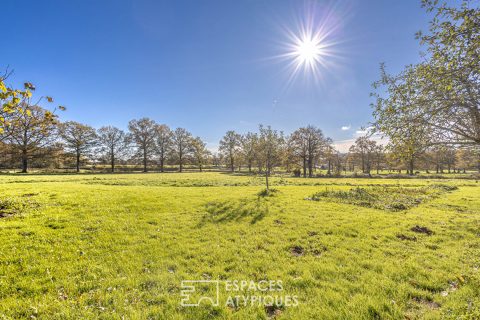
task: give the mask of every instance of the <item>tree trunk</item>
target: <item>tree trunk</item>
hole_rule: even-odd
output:
[[[265,171],[266,185],[266,193],[268,196],[269,192],[269,178],[268,180],[269,172],[269,164],[267,160],[267,166]]]
[[[306,161],[307,163],[306,157],[303,157],[303,177],[306,178],[306,169],[307,171],[306,166],[307,166]]]
[[[76,172],[79,173],[80,169],[80,153],[81,152],[77,151],[76,156]]]
[[[309,170],[308,174],[310,178],[311,177],[313,176],[313,161],[312,157],[309,157],[308,162],[308,172]]]
[[[22,173],[27,173],[28,169],[28,158],[27,151],[28,150],[24,149],[22,151]]]
[[[234,172],[234,159],[233,154],[234,153],[230,152],[230,166],[231,172]]]
[[[163,174],[164,170],[164,152],[162,148],[161,152],[160,161],[160,172],[162,172]]]
[[[113,152],[111,155],[111,172],[114,173],[115,167],[115,160]]]
[[[409,162],[409,175],[414,175],[414,161],[413,157],[412,157]]]
[[[147,172],[147,154],[146,147],[144,147],[143,152],[143,172]]]
[[[183,161],[181,153],[179,156],[179,172],[182,172],[183,170]]]

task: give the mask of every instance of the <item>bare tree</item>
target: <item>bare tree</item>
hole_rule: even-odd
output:
[[[377,175],[380,173],[381,165],[384,160],[385,156],[385,152],[384,147],[380,144],[379,144],[375,146],[374,150],[374,154],[376,167],[376,171]]]
[[[371,140],[364,136],[365,137],[360,137],[355,140],[355,144],[351,146],[349,150],[351,154],[355,155],[356,157],[360,159],[363,174],[364,173],[371,175],[371,170],[372,162],[374,158],[374,153],[376,149],[376,142],[373,140]]]
[[[301,128],[295,131],[291,136],[291,141],[294,150],[294,154],[302,160],[303,168],[303,174],[305,178],[308,167],[308,176],[313,177],[313,170],[316,159],[317,160],[328,143],[327,139],[324,137],[323,133],[320,129],[310,125],[309,126]]]
[[[109,126],[104,126],[97,130],[98,140],[101,152],[110,160],[112,174],[115,170],[115,163],[118,157],[122,156],[128,148],[129,136],[123,131],[115,127]]]
[[[167,125],[163,124],[161,125],[157,125],[155,129],[155,138],[157,153],[159,157],[160,163],[160,171],[164,173],[164,166],[168,155],[171,151],[172,147],[172,143],[173,133]]]
[[[272,170],[277,164],[281,163],[281,158],[282,148],[285,142],[283,135],[283,133],[273,129],[269,126],[260,125],[259,130],[258,149],[259,159],[264,163],[265,167],[265,171],[266,193],[269,194],[269,176]]]
[[[179,171],[182,172],[185,159],[185,157],[189,154],[191,150],[191,146],[192,136],[190,132],[183,128],[176,128],[173,134],[173,145],[175,154],[178,161],[179,167]]]
[[[76,172],[80,171],[81,156],[85,156],[95,145],[97,137],[95,129],[87,125],[72,121],[68,121],[60,125],[60,134],[65,144],[66,149],[74,153],[76,161]]]
[[[202,141],[200,137],[197,137],[193,139],[192,138],[191,143],[192,155],[201,173],[203,170],[203,166],[206,162],[210,154],[209,150],[206,147],[206,143]]]
[[[292,133],[289,139],[289,142],[292,147],[293,155],[294,157],[299,158],[302,163],[303,175],[304,179],[306,177],[307,173],[308,146],[306,137],[305,128],[300,128]]]
[[[241,151],[244,158],[247,164],[248,169],[250,174],[252,172],[252,168],[254,160],[256,155],[255,154],[256,146],[258,142],[258,135],[255,133],[248,132],[248,133],[242,136],[241,137],[240,141]]]
[[[235,159],[239,150],[241,138],[239,134],[234,131],[227,131],[222,139],[219,144],[219,151],[225,155],[228,159],[230,165],[230,169],[233,173],[235,166]]]
[[[137,147],[137,155],[142,159],[143,167],[143,171],[146,172],[148,171],[148,162],[151,158],[155,151],[155,137],[157,124],[154,121],[148,118],[142,118],[137,120],[130,120],[128,127],[133,141]]]

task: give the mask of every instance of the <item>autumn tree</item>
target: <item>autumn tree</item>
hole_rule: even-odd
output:
[[[229,163],[231,172],[233,172],[235,168],[235,159],[239,151],[240,146],[241,142],[241,135],[240,135],[234,131],[227,131],[221,140],[219,144],[219,151],[224,154]]]
[[[282,149],[284,145],[285,141],[283,133],[273,129],[269,126],[260,125],[259,130],[257,150],[259,159],[263,163],[265,170],[266,193],[269,194],[269,177],[274,167],[281,163],[281,159]]]
[[[480,148],[471,147],[471,146],[469,147],[464,147],[458,150],[457,151],[456,156],[456,160],[458,164],[458,168],[462,168],[464,173],[467,169],[472,168],[476,168],[480,173]]]
[[[252,171],[252,167],[255,160],[256,154],[256,149],[258,141],[258,135],[255,133],[249,132],[240,137],[240,148],[243,158],[244,158],[248,168],[249,173],[253,172]]]
[[[195,162],[199,168],[200,172],[204,171],[203,170],[203,167],[206,163],[210,154],[209,150],[206,147],[206,143],[202,141],[201,137],[196,137],[191,140],[191,145],[192,155]]]
[[[374,148],[373,153],[374,151],[374,159],[376,170],[377,176],[382,168],[382,166],[381,168],[383,161],[384,163],[385,155],[385,149],[383,145],[379,144],[377,144]]]
[[[87,156],[92,149],[95,145],[97,141],[97,137],[95,129],[87,125],[83,124],[73,121],[67,121],[69,122],[61,123],[59,129],[60,135],[64,143],[67,150],[71,152],[75,155],[76,167],[76,172],[80,171],[81,156]]]
[[[185,159],[191,152],[192,148],[191,146],[192,136],[190,132],[183,128],[176,128],[173,134],[173,151],[176,157],[177,162],[179,165],[179,172],[182,172]]]
[[[7,70],[2,74],[0,76],[0,141],[5,139],[12,130],[6,130],[8,126],[11,126],[14,121],[18,119],[19,121],[24,123],[25,117],[29,115],[31,111],[29,108],[33,106],[38,106],[41,101],[45,100],[49,102],[54,102],[51,97],[40,98],[34,103],[32,100],[32,94],[35,90],[35,86],[28,82],[24,83],[24,89],[14,89],[7,85],[6,81],[13,72]],[[64,107],[60,106],[58,109],[64,110]]]
[[[325,137],[320,129],[311,125],[301,128],[292,133],[290,139],[293,146],[294,153],[301,159],[303,166],[303,174],[305,178],[308,168],[308,176],[311,177],[313,176],[313,170],[316,162],[328,144],[328,141]]]
[[[22,172],[28,172],[28,161],[33,158],[37,152],[49,144],[53,138],[57,123],[57,117],[54,113],[58,110],[65,110],[65,107],[59,106],[52,111],[42,108],[40,104],[53,102],[53,98],[48,96],[37,98],[32,97],[36,88],[32,83],[26,82],[23,89],[14,89],[7,85],[6,81],[12,73],[7,70],[5,73],[0,75],[0,141],[5,141],[13,146],[15,150],[19,150],[21,154]]]
[[[332,168],[335,168],[335,163],[338,163],[338,157],[337,152],[333,146],[329,143],[327,144],[326,144],[324,152],[325,159],[327,162],[327,175],[331,175]]]
[[[160,166],[160,171],[164,173],[164,166],[168,156],[171,151],[173,142],[173,133],[169,127],[166,124],[156,125],[155,132],[155,140],[156,150],[159,158]]]
[[[8,143],[21,153],[21,166],[23,174],[27,172],[29,160],[36,156],[37,152],[46,147],[53,142],[58,123],[57,118],[53,113],[36,105],[30,105],[28,99],[21,103],[22,105],[12,113],[9,114],[10,121],[4,127],[4,134]]]
[[[304,179],[307,175],[307,171],[308,151],[308,147],[307,136],[305,128],[300,128],[295,131],[290,135],[289,140],[289,144],[291,148],[293,156],[300,159],[302,164],[303,174]]]
[[[374,154],[376,147],[376,141],[372,140],[365,136],[361,136],[363,137],[358,137],[355,141],[354,145],[351,146],[349,150],[351,154],[355,155],[357,159],[359,159],[361,164],[362,172],[370,175],[371,173],[372,162],[374,158]]]
[[[111,126],[104,126],[97,130],[98,141],[101,153],[104,154],[109,161],[111,166],[111,172],[113,173],[115,170],[115,164],[117,159],[123,155],[124,155],[128,148],[129,144],[129,136],[125,132],[118,128]]]
[[[128,126],[131,136],[132,142],[136,145],[137,151],[136,155],[142,159],[143,169],[144,173],[148,171],[148,163],[155,152],[156,147],[155,142],[156,129],[157,125],[154,121],[148,118],[143,118],[136,120],[131,120]]]

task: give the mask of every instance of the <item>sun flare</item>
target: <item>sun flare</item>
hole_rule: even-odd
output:
[[[319,61],[320,57],[322,53],[322,47],[319,41],[311,38],[304,38],[295,45],[295,52],[297,56],[296,59],[298,64],[311,66]]]
[[[280,49],[283,52],[271,57],[284,65],[285,75],[288,75],[284,86],[287,88],[297,80],[304,80],[308,83],[316,85],[321,85],[325,83],[328,74],[333,74],[335,69],[340,69],[346,61],[343,45],[348,40],[344,38],[343,31],[344,24],[348,17],[349,10],[342,10],[337,6],[331,6],[314,2],[306,4],[304,10],[299,12],[298,16],[287,23],[280,25],[280,31],[285,39],[280,42]]]

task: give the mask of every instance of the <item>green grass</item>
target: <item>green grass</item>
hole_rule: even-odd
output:
[[[276,192],[262,197],[263,178],[210,172],[177,174],[65,175],[12,175],[0,176],[0,254],[0,319],[94,319],[309,319],[479,319],[480,315],[480,189],[476,180],[446,179],[313,179],[272,177],[271,182]],[[282,295],[298,295],[299,305],[273,309],[260,306],[224,306],[227,294],[220,292],[221,306],[184,307],[180,305],[181,281],[200,279],[239,280],[282,280]],[[356,202],[329,198],[311,202],[304,199],[327,190],[334,195],[349,192],[358,188],[366,190],[384,204],[400,197],[423,197],[421,201],[400,211],[385,210],[385,206],[363,206]],[[431,186],[439,184],[454,187],[440,190]]]

